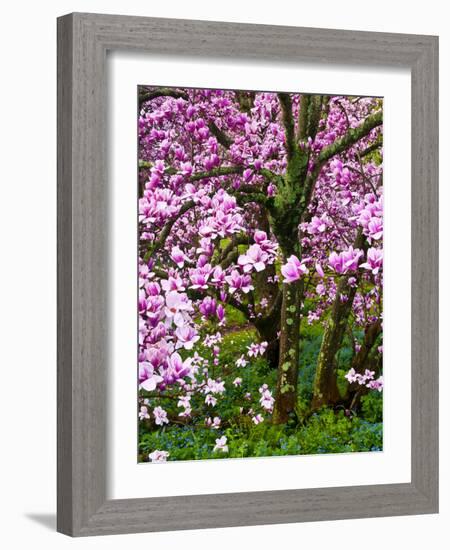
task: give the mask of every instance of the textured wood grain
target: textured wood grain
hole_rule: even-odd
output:
[[[57,225],[57,283],[58,288],[57,301],[58,322],[57,327],[57,360],[58,364],[57,381],[58,402],[57,415],[58,442],[57,451],[57,529],[64,532],[70,532],[72,523],[73,482],[72,474],[72,385],[70,381],[72,369],[72,258],[72,231],[71,227],[72,213],[71,173],[72,169],[72,63],[71,59],[72,45],[72,18],[68,17],[58,20],[58,48],[57,71],[58,93],[58,136],[57,173],[58,180],[57,191],[58,214]]]
[[[71,14],[58,19],[58,531],[74,536],[295,522],[394,515],[433,513],[438,510],[438,284],[438,192],[438,41],[436,37],[332,30],[86,14]],[[104,389],[108,372],[108,273],[108,186],[106,166],[106,51],[124,49],[182,56],[212,56],[238,59],[270,60],[293,63],[303,62],[410,67],[412,75],[412,482],[403,484],[206,495],[107,501],[106,496],[106,457],[107,407]]]

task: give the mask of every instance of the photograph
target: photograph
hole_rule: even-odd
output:
[[[383,99],[379,97],[341,96],[300,93],[188,88],[142,85],[138,87],[138,240],[139,248],[138,343],[138,461],[156,463],[165,461],[383,451]]]

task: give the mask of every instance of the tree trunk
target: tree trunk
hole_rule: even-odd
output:
[[[297,400],[297,387],[299,358],[300,322],[300,311],[303,288],[303,283],[301,280],[290,284],[284,284],[282,292],[281,321],[281,328],[278,372],[273,419],[274,424],[286,423],[289,419],[291,413],[295,411]]]
[[[276,369],[278,368],[279,355],[279,341],[280,321],[282,301],[282,292],[279,290],[277,285],[271,285],[271,289],[264,296],[271,301],[270,302],[267,313],[261,317],[256,317],[253,322],[253,323],[259,334],[262,341],[266,341],[268,345],[266,352],[266,357],[271,368]],[[277,294],[272,294],[273,286],[276,290]],[[275,274],[275,270],[272,266],[268,266],[273,270],[273,274]]]
[[[378,375],[379,368],[369,356],[370,353],[382,331],[382,324],[380,319],[365,328],[364,340],[359,350],[352,359],[351,367],[359,374],[364,374],[365,369],[374,370]],[[361,386],[356,383],[349,386],[345,400],[346,406],[353,409],[358,408],[362,396],[370,391],[365,386]]]
[[[366,361],[382,330],[382,324],[380,318],[371,324],[366,327],[364,334],[364,339],[358,352],[354,356],[351,364],[351,368],[354,368],[357,373],[363,374],[366,367]]]
[[[322,342],[318,357],[313,390],[312,410],[325,405],[336,405],[341,399],[337,384],[337,374],[336,355],[341,346],[352,308],[358,285],[350,286],[347,281],[355,274],[349,274],[342,277],[338,284],[335,300],[323,334]],[[365,252],[367,248],[367,242],[361,230],[359,230],[354,243],[354,248],[362,248]]]
[[[279,360],[279,336],[280,324],[279,319],[271,322],[259,322],[258,320],[254,323],[257,330],[262,341],[266,341],[268,344],[265,355],[271,369],[277,369]]]
[[[322,342],[318,357],[313,392],[312,408],[315,409],[325,405],[333,405],[340,401],[340,396],[337,384],[337,368],[335,356],[341,346],[356,292],[356,286],[351,288],[348,284],[349,276],[345,276],[340,281],[338,285],[336,297],[328,320],[324,332]],[[345,295],[346,301],[341,300]]]

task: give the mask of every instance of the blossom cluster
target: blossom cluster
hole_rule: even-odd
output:
[[[383,376],[379,376],[379,377],[375,379],[375,372],[368,369],[365,370],[364,374],[358,373],[352,367],[345,376],[349,383],[356,383],[360,385],[366,386],[367,388],[377,390],[381,392],[383,388]]]

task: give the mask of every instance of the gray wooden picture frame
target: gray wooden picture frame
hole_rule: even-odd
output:
[[[438,37],[379,33],[75,13],[58,18],[58,480],[57,531],[74,536],[236,526],[431,513],[438,512]],[[132,50],[154,54],[206,56],[320,63],[377,65],[410,68],[412,76],[412,386],[412,478],[410,483],[118,500],[107,500],[106,437],[108,420],[105,385],[108,369],[108,297],[108,192],[106,144],[106,53],[110,50]]]

